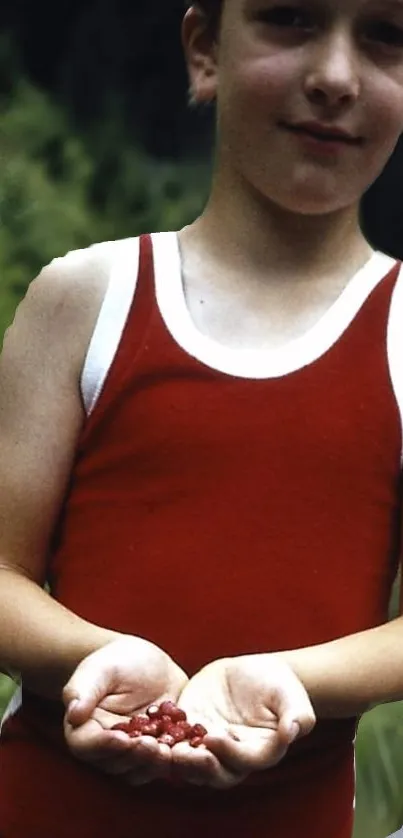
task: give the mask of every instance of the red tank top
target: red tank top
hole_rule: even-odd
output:
[[[221,372],[184,350],[171,335],[156,300],[151,237],[141,237],[138,285],[119,345],[99,398],[81,437],[70,487],[55,536],[50,572],[53,596],[86,620],[118,631],[143,636],[162,646],[190,675],[214,658],[295,648],[321,643],[385,623],[391,587],[397,569],[401,438],[399,413],[390,379],[386,347],[388,316],[399,264],[374,286],[350,323],[320,357],[286,374],[256,379]],[[0,826],[2,838],[129,838],[174,838],[237,835],[247,838],[293,838],[297,835],[351,838],[353,821],[355,719],[319,720],[313,734],[296,743],[276,769],[255,774],[236,789],[224,792],[192,787],[180,791],[157,782],[130,791],[73,759],[65,749],[61,730],[62,708],[23,692],[23,706],[5,724],[0,743]]]

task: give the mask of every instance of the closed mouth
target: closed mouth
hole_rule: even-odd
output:
[[[301,126],[296,126],[284,124],[285,128],[293,133],[304,134],[320,141],[327,143],[327,142],[332,143],[336,142],[339,143],[344,143],[350,145],[361,145],[363,142],[362,138],[352,137],[345,134],[327,132],[311,129]]]

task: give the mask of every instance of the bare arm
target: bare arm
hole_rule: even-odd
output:
[[[60,697],[62,688],[78,664],[85,656],[117,637],[115,633],[89,623],[78,617],[52,599],[43,589],[46,573],[46,560],[50,539],[62,505],[84,416],[79,384],[83,363],[105,292],[108,273],[105,247],[101,245],[54,261],[32,284],[6,335],[0,362],[0,669],[6,672],[20,672],[26,687],[49,697]]]

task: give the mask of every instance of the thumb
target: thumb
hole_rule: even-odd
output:
[[[307,735],[311,732],[316,723],[316,718],[314,710],[308,694],[302,683],[293,672],[292,676],[288,682],[278,686],[276,693],[276,711],[279,721],[279,732],[287,743],[288,746],[299,737]]]
[[[87,721],[99,703],[109,694],[111,686],[111,672],[104,668],[100,667],[98,662],[91,655],[80,663],[63,689],[62,698],[66,711],[66,719],[74,728]]]
[[[280,734],[288,747],[300,736],[301,730],[300,724],[294,720],[290,721],[285,719],[284,718],[280,722],[279,728]]]

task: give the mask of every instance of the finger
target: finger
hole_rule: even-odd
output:
[[[139,786],[157,779],[169,779],[170,775],[170,769],[168,764],[151,764],[137,767],[133,771],[133,767],[126,775],[125,780],[130,786]]]
[[[283,741],[287,748],[300,736],[301,732],[300,723],[292,719],[291,720],[286,716],[280,718],[278,730],[278,734]]]
[[[244,736],[238,742],[229,736],[207,734],[204,738],[205,746],[211,751],[225,768],[234,774],[247,775],[255,771],[265,770],[277,764],[286,754],[289,744],[275,731],[260,729],[249,728]]]
[[[115,725],[119,724],[129,724],[131,720],[131,716],[122,715],[121,713],[113,713],[104,709],[101,707],[96,707],[90,717],[99,723],[100,727],[106,730],[114,730]]]
[[[88,719],[95,708],[113,689],[111,673],[108,669],[100,667],[98,659],[91,655],[83,660],[63,689],[62,697],[66,710],[67,719],[71,725],[78,726],[82,724]]]
[[[131,744],[130,739],[125,733],[118,731],[107,731],[102,729],[94,719],[90,720],[78,728],[74,728],[66,722],[65,731],[66,740],[70,750],[76,758],[92,762],[113,757],[119,754],[124,754],[131,751]]]
[[[171,747],[158,743],[150,737],[142,737],[136,740],[136,747],[134,750],[134,761],[131,762],[130,770],[125,777],[125,781],[130,785],[135,786],[142,785],[155,779],[169,779],[171,771]]]
[[[170,755],[170,748],[167,746],[162,746],[157,750],[144,744],[141,749],[137,746],[126,753],[113,758],[109,755],[105,758],[97,762],[98,767],[106,773],[116,776],[124,776],[125,781],[132,785],[140,785],[155,778],[165,778],[169,777],[171,760]]]
[[[90,764],[92,764],[104,773],[117,777],[120,776],[127,775],[134,770],[140,770],[145,767],[141,765],[137,766],[133,770],[133,758],[131,753],[120,754],[114,757],[110,754],[106,757],[95,760]]]
[[[151,737],[142,737],[133,741],[127,734],[117,731],[105,731],[92,719],[78,729],[71,728],[67,725],[66,737],[70,750],[76,758],[92,765],[105,773],[115,775],[124,775],[132,772],[144,775],[146,779],[156,776],[164,776],[169,773],[170,755],[171,749],[167,746],[161,745]]]
[[[271,703],[270,707],[276,714],[279,720],[279,731],[284,740],[290,743],[299,735],[304,736],[310,733],[316,723],[316,717],[308,694],[304,686],[292,670],[288,666],[281,680],[281,685],[270,690]],[[299,731],[294,727],[295,723],[299,726]]]
[[[171,775],[174,782],[183,782],[200,786],[207,786],[218,789],[228,789],[238,784],[244,780],[247,774],[236,771],[232,771],[220,763],[219,759],[204,746],[194,749],[187,742],[176,744],[172,750],[172,764]]]
[[[281,737],[290,744],[298,737],[308,735],[316,724],[316,717],[308,697],[302,697],[299,701],[283,693],[278,698],[278,730]]]

